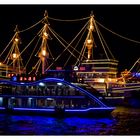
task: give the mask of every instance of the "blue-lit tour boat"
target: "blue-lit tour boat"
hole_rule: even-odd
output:
[[[81,19],[69,20],[73,22],[78,20],[84,23],[87,19],[87,22],[72,41],[68,43],[57,33],[53,30],[48,22],[58,20],[48,16],[46,10],[43,19],[26,29],[21,31],[16,27],[14,35],[4,50],[1,52],[0,57],[6,56],[4,61],[0,63],[0,112],[17,113],[32,113],[55,114],[61,115],[64,114],[103,114],[110,113],[116,108],[114,106],[116,102],[120,104],[124,102],[127,93],[134,90],[139,91],[140,89],[140,84],[139,73],[132,73],[131,71],[139,61],[139,58],[137,61],[129,71],[126,70],[120,73],[119,78],[117,69],[118,61],[114,57],[107,45],[97,25],[101,25],[95,19],[93,14],[91,13],[90,17]],[[33,40],[21,51],[18,46],[20,45],[20,34],[34,28],[43,22],[43,28],[37,33],[38,41],[32,45]],[[102,42],[100,44],[105,55],[101,57],[97,56],[98,60],[94,58],[99,54],[94,55],[93,52],[98,48],[95,43],[94,35],[100,38],[96,41]],[[56,49],[54,50],[48,45],[52,38],[57,40],[63,46],[61,51]],[[84,44],[79,44],[83,37],[85,39]],[[26,53],[30,54],[28,60],[26,57]],[[76,61],[71,60],[71,55]],[[83,35],[86,30],[87,32],[86,36]],[[28,51],[29,46],[33,46],[33,50],[31,47]],[[56,55],[51,55],[53,51]],[[73,64],[69,65],[69,60]],[[7,49],[10,48],[7,55]],[[78,45],[80,49],[76,49]],[[61,21],[65,22],[65,20],[60,20]],[[58,60],[61,58],[62,56],[62,60]],[[77,41],[75,40],[81,38]]]

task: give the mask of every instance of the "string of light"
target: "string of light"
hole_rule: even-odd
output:
[[[95,22],[103,28],[115,35],[126,40],[136,43],[140,44],[140,41],[134,40],[119,34],[109,29],[97,21]]]
[[[49,19],[57,21],[68,22],[75,22],[89,19],[91,17],[87,17],[78,19],[70,19],[72,20],[64,19],[60,19],[49,17],[47,18]]]

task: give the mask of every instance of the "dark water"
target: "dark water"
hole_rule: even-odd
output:
[[[76,117],[58,118],[42,116],[37,116],[17,115],[12,115],[0,114],[0,135],[140,135],[140,109],[136,109],[119,107],[117,109],[112,112],[112,117],[102,118],[86,118]]]

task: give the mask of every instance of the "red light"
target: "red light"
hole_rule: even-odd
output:
[[[20,77],[20,81],[23,81],[23,77]]]
[[[28,80],[26,79],[28,78],[24,77],[24,81]]]
[[[62,67],[56,67],[56,70],[62,70]]]
[[[33,81],[36,81],[36,77],[33,77]]]
[[[80,67],[80,69],[78,70],[84,71],[85,69],[85,67]]]
[[[32,80],[31,77],[28,77],[28,81],[31,81]]]

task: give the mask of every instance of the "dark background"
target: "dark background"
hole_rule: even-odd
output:
[[[47,9],[49,17],[61,19],[74,19],[86,17],[90,16],[91,11],[93,11],[96,20],[102,24],[106,27],[112,30],[117,33],[129,38],[140,41],[140,5],[0,5],[0,53],[3,50],[13,36],[15,26],[18,24],[20,30],[24,29],[32,25],[42,19],[45,11]],[[119,71],[124,70],[125,68],[129,69],[140,56],[140,44],[134,43],[124,39],[118,37],[101,28],[101,31],[109,47],[117,60],[119,60]],[[70,42],[84,24],[82,23],[75,23],[69,24],[56,21],[49,20],[50,26],[66,40]],[[29,41],[35,33],[41,26],[37,27],[39,28],[33,31],[25,33],[21,34],[20,35],[22,42],[20,49],[22,50],[28,43]],[[52,51],[57,52],[61,51],[57,45],[58,44],[51,44],[50,42],[49,46],[53,48]],[[28,58],[30,54],[29,50],[32,50],[34,46],[31,46],[27,53],[22,56],[24,60]],[[4,56],[0,58],[2,61]],[[59,61],[59,65],[60,63],[63,61]],[[36,61],[35,59],[32,61]]]

